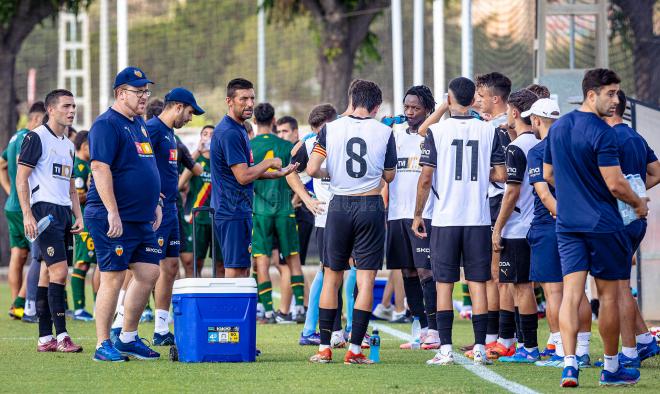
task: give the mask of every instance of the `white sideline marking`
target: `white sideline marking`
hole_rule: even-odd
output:
[[[512,393],[521,394],[537,394],[539,393],[525,386],[508,380],[484,366],[474,365],[471,360],[468,359],[459,353],[455,352],[454,357],[458,364],[479,377],[487,381],[497,385]],[[382,324],[372,322],[371,325],[376,328],[385,333],[406,341],[411,341],[412,337],[406,333]]]

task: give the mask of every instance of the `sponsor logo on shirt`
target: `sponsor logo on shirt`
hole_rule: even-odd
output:
[[[177,164],[178,153],[177,149],[170,149],[169,152],[169,158],[170,164]]]
[[[529,168],[528,173],[529,177],[538,176],[540,176],[541,171],[542,170],[538,167],[534,168]]]
[[[145,251],[149,253],[151,253],[162,254],[162,249],[160,249],[149,247],[145,247]]]
[[[72,171],[72,167],[67,165],[57,163],[53,163],[52,172],[53,177],[61,179],[69,180],[71,177]]]
[[[152,156],[153,154],[153,150],[149,142],[145,142],[139,143],[141,142],[135,142],[136,149],[138,153],[141,157],[145,157]]]
[[[169,242],[169,246],[176,246],[180,245],[180,241],[178,240],[172,240]]]
[[[397,170],[417,172],[421,172],[421,168],[419,165],[419,161],[420,157],[415,156],[408,158],[398,158],[397,165]]]
[[[430,253],[430,248],[416,248],[416,252],[419,253]]]

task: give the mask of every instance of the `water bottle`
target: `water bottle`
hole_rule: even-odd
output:
[[[54,219],[52,215],[49,214],[38,221],[37,226],[37,233],[34,239],[26,235],[26,237],[30,242],[34,242],[39,235],[49,226]]]
[[[624,176],[629,183],[632,189],[639,197],[643,198],[647,196],[645,184],[640,175],[636,174],[632,175],[628,174],[629,175]],[[620,200],[617,200],[617,203],[624,225],[627,225],[637,219],[637,215],[633,207],[626,203]]]
[[[383,117],[381,121],[384,124],[389,127],[391,127],[395,124],[401,124],[406,123],[407,119],[405,115],[396,115],[398,116],[390,117]]]
[[[411,344],[411,348],[412,350],[416,350],[420,349],[421,343],[420,334],[421,336],[421,325],[418,317],[414,317],[412,325],[412,333],[411,333],[413,340]]]
[[[378,330],[374,329],[371,336],[369,340],[370,344],[369,359],[376,363],[380,363],[380,341],[381,341]]]

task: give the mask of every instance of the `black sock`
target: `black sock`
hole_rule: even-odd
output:
[[[64,301],[65,312],[67,310],[69,310],[68,300],[68,296],[67,294],[66,287],[63,293]]]
[[[55,329],[56,335],[66,332],[65,307],[65,298],[64,293],[65,289],[65,285],[50,282],[48,288],[48,299],[51,315]]]
[[[599,305],[599,299],[592,299],[590,302],[591,309],[593,314],[598,318],[599,312],[600,303]]]
[[[538,347],[537,331],[538,329],[538,316],[536,312],[532,314],[520,314],[521,329],[523,333],[524,342],[524,346],[529,349],[533,348]]]
[[[518,343],[523,343],[524,341],[524,335],[521,328],[520,317],[519,308],[517,307],[513,307],[515,308],[514,313],[516,338]]]
[[[37,315],[39,319],[39,337],[43,337],[45,336],[52,335],[52,322],[51,313],[49,308],[48,295],[48,287],[38,287],[37,290],[36,307]]]
[[[485,345],[485,341],[486,337],[488,321],[488,314],[484,313],[482,314],[472,315],[472,322],[475,340],[475,344]]]
[[[453,310],[447,310],[443,311],[436,311],[437,328],[439,333],[440,343],[443,345],[452,344],[452,331],[454,316]]]
[[[338,295],[338,302],[337,313],[335,314],[335,318],[333,324],[333,331],[338,331],[342,329],[342,321],[343,305],[342,286],[339,286]]]
[[[332,330],[336,314],[337,314],[337,309],[331,309],[319,308],[319,326],[321,341],[321,345],[330,345],[331,337],[333,330]]]
[[[488,322],[487,329],[486,333],[489,335],[498,335],[499,325],[499,321],[500,315],[499,311],[488,311]]]
[[[420,281],[419,276],[414,276],[412,277],[403,277],[403,282],[405,294],[411,314],[419,319],[422,328],[428,327],[428,320],[424,308],[424,296]]]
[[[515,316],[514,312],[502,309],[499,312],[499,337],[503,339],[513,339],[515,334]]]
[[[360,346],[361,345],[367,331],[367,330],[371,316],[371,311],[366,311],[355,308],[353,314],[353,320],[351,336],[350,342],[354,345]]]
[[[424,306],[426,311],[429,327],[428,329],[437,330],[436,312],[437,306],[437,294],[435,282],[432,277],[427,279],[423,280],[421,284],[422,285],[424,300]]]

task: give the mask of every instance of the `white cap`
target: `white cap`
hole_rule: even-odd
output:
[[[558,119],[560,116],[560,110],[558,104],[553,100],[549,98],[541,98],[534,103],[529,110],[521,113],[521,117],[528,117],[532,115],[536,115],[542,117],[553,119]]]

